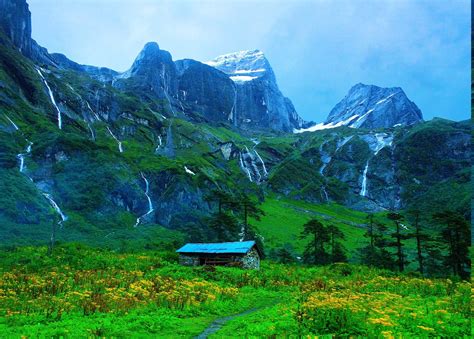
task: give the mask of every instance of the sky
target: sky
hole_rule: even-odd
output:
[[[274,69],[281,92],[292,100],[297,111],[305,120],[319,122],[324,121],[330,111],[347,93],[352,86],[359,82],[384,87],[402,87],[409,98],[422,110],[425,120],[441,117],[453,120],[464,120],[470,118],[471,55],[470,47],[471,7],[470,0],[285,0],[238,0],[28,0],[32,14],[33,38],[51,52],[61,52],[77,63],[108,67],[121,72],[127,70],[146,42],[155,41],[172,55],[174,60],[189,58],[201,61],[211,60],[219,55],[242,50],[261,49]]]

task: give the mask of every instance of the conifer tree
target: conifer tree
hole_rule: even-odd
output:
[[[316,264],[327,264],[329,261],[329,257],[325,249],[325,244],[330,241],[328,229],[319,221],[315,219],[313,219],[304,224],[304,228],[301,234],[301,238],[310,237],[310,240],[306,247],[303,255],[304,261],[309,263]]]
[[[340,229],[333,225],[328,225],[327,230],[330,238],[331,254],[331,260],[334,264],[334,262],[346,262],[347,260],[344,247],[338,240],[345,240],[345,235]]]
[[[453,274],[459,276],[464,279],[468,279],[470,274],[470,269],[471,265],[469,256],[470,236],[470,229],[469,224],[463,216],[463,215],[455,211],[447,210],[433,215],[433,219],[442,226],[440,241],[446,243],[448,250],[448,255],[444,256],[444,261],[447,266],[451,268]]]

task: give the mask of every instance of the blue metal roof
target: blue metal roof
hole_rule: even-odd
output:
[[[243,242],[235,242],[213,243],[189,243],[180,248],[175,252],[182,253],[234,253],[245,254],[255,245],[255,241],[245,241]]]

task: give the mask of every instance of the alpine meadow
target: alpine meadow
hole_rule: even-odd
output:
[[[0,333],[7,338],[63,337],[240,338],[333,338],[356,337],[381,338],[470,338],[472,329],[471,244],[472,237],[471,156],[472,123],[468,117],[450,119],[450,111],[427,117],[405,88],[404,76],[385,75],[390,80],[377,85],[351,81],[353,74],[331,76],[345,81],[345,95],[327,111],[316,105],[302,115],[297,108],[310,106],[301,93],[293,101],[281,92],[311,83],[307,90],[322,96],[331,85],[312,78],[310,67],[303,71],[278,42],[288,36],[280,32],[277,40],[267,45],[289,55],[270,65],[270,56],[257,48],[228,53],[204,61],[176,59],[156,42],[147,42],[126,72],[78,63],[61,53],[51,53],[31,37],[39,26],[46,30],[52,24],[35,18],[34,6],[85,8],[88,14],[110,5],[111,17],[98,26],[105,30],[117,10],[127,2],[75,1],[60,5],[50,1],[0,0],[0,252]],[[221,4],[214,0],[169,2],[140,0],[126,6],[160,9],[156,22],[183,10],[183,23],[195,7]],[[322,10],[343,5],[344,1],[303,1],[295,3],[273,0],[262,5],[249,1],[222,2],[221,9],[196,11],[194,24],[233,6],[265,6],[321,6]],[[362,0],[357,6],[387,6],[387,13],[399,6],[425,7],[423,0],[400,2]],[[442,96],[432,91],[429,109],[443,107]],[[364,71],[381,58],[395,59],[396,54],[375,56],[364,61]],[[277,75],[281,72],[301,70],[302,81]],[[175,23],[176,29],[153,33],[178,37],[180,21]],[[224,31],[210,33],[215,45],[228,43],[217,39]],[[68,44],[78,50],[84,49],[73,35]],[[52,42],[66,43],[59,32],[50,36]],[[151,27],[144,14],[143,26],[130,37]],[[380,28],[380,33],[395,40],[396,33]],[[83,30],[77,19],[67,23],[76,30]],[[427,76],[420,80],[429,92],[432,85]],[[327,116],[323,122],[314,122],[321,111]],[[210,24],[203,21],[193,37]],[[430,10],[437,13],[434,7],[448,5],[434,1]],[[301,54],[309,53],[309,46],[301,46]],[[124,53],[130,38],[123,36]],[[254,26],[264,29],[266,18]],[[275,20],[286,30],[286,20]],[[312,44],[299,36],[292,37],[298,41]],[[428,65],[411,78],[428,71]],[[335,71],[327,64],[328,77]],[[401,85],[383,86],[400,80]],[[262,34],[268,41],[273,34]]]

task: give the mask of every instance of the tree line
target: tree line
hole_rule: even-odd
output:
[[[368,214],[367,218],[365,235],[367,242],[365,246],[359,249],[357,258],[351,258],[351,261],[367,265],[401,272],[405,271],[410,262],[407,255],[406,242],[413,238],[416,244],[413,262],[422,276],[441,276],[452,275],[465,279],[469,278],[471,264],[469,254],[471,239],[470,225],[463,215],[455,211],[444,211],[435,213],[431,217],[430,227],[421,221],[420,211],[414,210],[408,212],[406,217],[400,213],[390,212],[385,215],[388,225],[375,218],[373,214]],[[346,250],[341,241],[345,239],[344,233],[337,227],[333,225],[324,226],[320,220],[312,219],[303,225],[301,237],[309,239],[303,254],[302,261],[307,264],[320,265],[337,262],[347,262]],[[273,252],[272,256],[281,262],[286,263],[294,262],[295,258],[291,246],[286,246]]]
[[[428,216],[417,210],[410,210],[405,215],[395,212],[389,212],[382,217],[376,217],[372,214],[367,215],[364,235],[367,240],[365,245],[357,250],[357,256],[348,258],[343,242],[346,238],[345,234],[334,224],[325,225],[321,220],[312,219],[305,223],[299,238],[308,240],[301,258],[297,257],[291,245],[272,250],[269,257],[283,263],[293,263],[299,261],[311,265],[323,265],[338,262],[356,262],[367,265],[401,272],[405,271],[408,265],[415,266],[422,276],[439,276],[454,275],[466,280],[470,275],[470,265],[469,248],[471,241],[470,224],[461,213],[449,210],[438,212]],[[216,209],[213,213],[199,224],[193,223],[185,224],[183,227],[189,241],[198,242],[217,242],[255,240],[264,254],[264,243],[254,226],[250,224],[249,219],[259,220],[265,214],[259,207],[259,203],[244,193],[231,193],[220,190],[214,190],[204,198]],[[414,241],[416,245],[407,249],[407,241]]]

